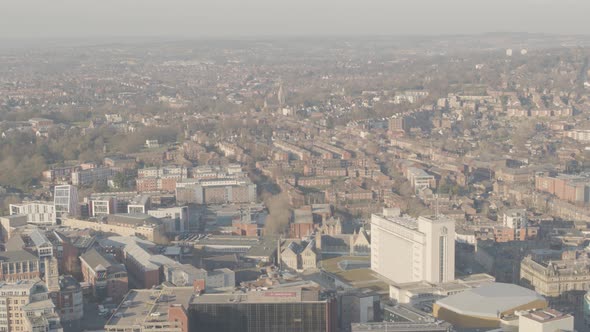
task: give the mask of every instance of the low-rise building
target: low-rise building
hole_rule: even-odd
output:
[[[118,263],[112,255],[100,253],[95,249],[91,249],[80,257],[82,265],[82,273],[84,281],[88,283],[92,289],[93,295],[99,299],[103,299],[110,297],[118,301],[128,290],[128,280],[127,271],[124,264]]]
[[[548,332],[561,331],[568,332],[566,331],[574,332],[574,316],[557,311],[553,309],[541,309],[532,311],[519,315],[518,324],[519,331],[534,332]]]
[[[16,282],[20,280],[32,280],[40,277],[40,265],[39,258],[24,250],[20,250],[16,251],[6,251],[0,253],[0,281],[12,282]]]

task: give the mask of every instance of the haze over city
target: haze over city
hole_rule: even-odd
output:
[[[366,0],[237,1],[133,0],[74,1],[0,0],[0,332],[476,332],[590,332],[590,37],[590,2],[578,0]]]
[[[365,1],[343,0],[312,0],[290,1],[256,0],[245,1],[237,0],[208,1],[204,0],[124,0],[85,1],[69,0],[52,1],[30,0],[5,0],[0,3],[0,38],[11,39],[125,37],[179,37],[188,38],[221,37],[227,38],[261,36],[316,36],[331,35],[348,36],[371,35],[472,34],[492,32],[518,32],[564,34],[587,34],[590,29],[587,14],[590,10],[590,2],[582,0],[444,0],[373,0]]]

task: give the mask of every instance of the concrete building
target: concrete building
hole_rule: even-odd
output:
[[[455,225],[454,221],[443,216],[431,217],[422,216],[417,219],[406,216],[400,216],[385,208],[383,214],[372,214],[371,219],[371,269],[396,283],[402,283],[420,281],[426,281],[432,283],[441,283],[455,280]],[[396,253],[396,259],[392,261],[390,253]]]
[[[71,174],[72,184],[76,186],[90,186],[96,183],[106,183],[110,178],[117,173],[111,168],[107,167],[103,167],[101,168],[92,168],[79,170]]]
[[[53,332],[59,332],[63,331],[60,322],[60,318],[55,311],[55,306],[49,298],[47,289],[42,281],[36,279],[34,280],[25,280],[13,283],[0,283],[0,331],[10,332],[15,331],[38,332],[36,331]]]
[[[415,193],[419,193],[421,191],[425,189],[432,188],[436,188],[436,180],[434,176],[429,174],[423,170],[419,168],[413,167],[408,167],[406,170],[406,177],[410,183],[410,184],[415,191]]]
[[[189,212],[187,206],[178,207],[162,208],[152,210],[148,210],[147,214],[153,217],[161,219],[167,219],[171,220],[170,227],[166,227],[166,233],[181,233],[186,231],[189,227]]]
[[[79,207],[78,192],[76,187],[71,185],[60,185],[54,187],[54,201],[56,216],[59,219],[66,216],[73,217],[79,216]]]
[[[132,214],[146,214],[147,212],[151,207],[151,196],[147,194],[141,194],[143,195],[138,195],[134,197],[134,198],[130,200],[127,206],[127,213]]]
[[[0,217],[1,237],[3,242],[5,242],[11,238],[17,229],[23,227],[27,225],[27,219],[28,219],[26,215],[13,215],[9,216]]]
[[[123,214],[119,215],[109,215],[108,219],[104,222],[97,222],[74,219],[68,219],[62,220],[62,225],[76,229],[91,229],[98,231],[117,234],[123,236],[132,236],[139,235],[150,241],[157,243],[163,243],[167,242],[164,226],[160,220],[147,215],[128,215]]]
[[[56,215],[55,204],[48,202],[23,202],[19,204],[10,204],[9,208],[11,215],[27,215],[27,222],[30,223],[42,225],[52,225],[56,223]]]
[[[210,204],[243,203],[252,203],[256,202],[256,185],[246,178],[234,179],[229,179],[217,178],[219,179],[196,180],[192,179],[176,184],[176,191],[177,201],[181,203]]]
[[[114,314],[109,319],[106,323],[104,329],[107,332],[134,332],[138,331],[147,332],[189,332],[195,330],[193,326],[191,326],[189,318],[189,306],[196,294],[193,287],[164,287],[160,289],[144,289],[132,290],[126,295]]]
[[[574,317],[571,315],[563,313],[553,309],[543,309],[539,310],[535,310],[524,314],[519,315],[519,331],[534,332],[553,332],[557,331],[566,332],[574,332]]]
[[[491,283],[480,287],[464,291],[437,301],[433,306],[433,315],[437,318],[449,322],[456,328],[469,329],[499,328],[501,317],[512,315],[521,310],[542,309],[547,308],[547,301],[540,295],[533,291],[513,284],[495,283]]]

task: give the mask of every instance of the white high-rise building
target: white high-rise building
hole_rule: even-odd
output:
[[[59,185],[54,187],[54,201],[56,216],[58,219],[66,215],[73,216],[79,216],[79,210],[78,193],[76,187],[72,185]]]
[[[443,216],[433,217],[426,217],[422,216],[417,219],[406,216],[399,216],[399,209],[384,209],[383,214],[373,214],[371,218],[371,269],[396,283],[403,283],[421,281],[433,283],[440,283],[455,280],[455,224],[453,220]]]

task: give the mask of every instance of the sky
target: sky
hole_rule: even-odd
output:
[[[38,39],[134,37],[229,38],[242,37],[319,36],[400,35],[426,35],[471,34],[494,32],[520,32],[562,34],[590,34],[590,0],[0,0],[0,39]]]

